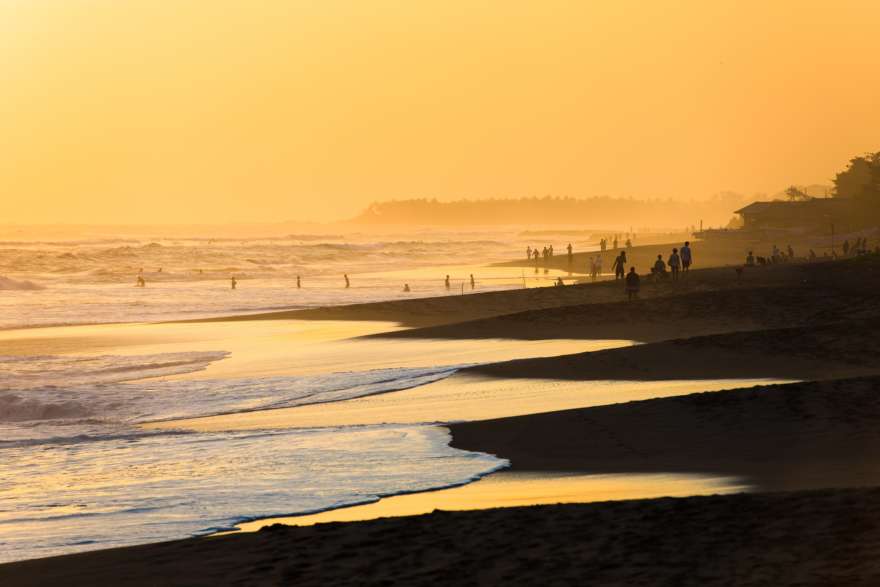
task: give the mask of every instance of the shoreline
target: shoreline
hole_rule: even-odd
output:
[[[400,557],[405,545],[370,537],[373,528],[397,528],[406,534],[416,528],[456,527],[465,520],[494,519],[497,526],[470,530],[492,545],[507,544],[497,527],[509,527],[533,536],[535,529],[516,520],[553,519],[556,524],[588,510],[604,517],[610,511],[631,513],[626,523],[602,536],[611,541],[633,532],[650,532],[639,520],[667,503],[681,503],[703,522],[731,504],[803,504],[803,511],[841,510],[856,502],[880,508],[880,493],[869,487],[880,487],[880,469],[866,457],[880,448],[880,378],[876,367],[880,344],[874,335],[880,319],[876,295],[869,293],[880,278],[878,258],[858,259],[825,264],[818,273],[807,263],[768,268],[743,285],[729,269],[694,271],[687,286],[660,288],[633,305],[603,297],[621,295],[615,283],[386,302],[317,310],[309,320],[325,320],[343,313],[358,314],[357,321],[372,320],[384,313],[405,318],[388,322],[422,327],[390,333],[379,332],[364,338],[454,340],[480,332],[497,338],[503,328],[512,339],[531,340],[539,323],[541,336],[579,333],[582,340],[602,329],[585,329],[581,319],[599,311],[592,326],[605,322],[620,332],[647,316],[656,316],[642,345],[570,355],[502,361],[467,369],[468,376],[520,385],[538,378],[575,389],[599,377],[666,384],[670,378],[727,374],[795,377],[809,381],[682,395],[544,411],[449,424],[453,448],[494,454],[511,462],[511,475],[534,475],[546,481],[556,475],[701,475],[740,480],[758,492],[747,496],[688,497],[556,506],[549,505],[427,514],[342,524],[326,523],[297,529],[277,526],[257,532],[153,544],[0,565],[12,585],[27,585],[29,568],[44,578],[60,572],[74,585],[100,582],[110,568],[124,568],[127,584],[139,584],[139,559],[158,561],[172,554],[196,569],[191,552],[198,551],[228,572],[231,564],[254,574],[284,573],[297,563],[284,556],[264,571],[235,554],[242,545],[261,545],[278,537],[337,535],[340,540],[381,544]],[[242,316],[205,322],[232,323],[287,319],[287,312],[267,317]],[[799,514],[786,508],[779,520],[754,520],[754,524],[792,524]],[[717,521],[719,532],[727,538],[736,523],[726,518]],[[302,571],[304,585],[327,578]],[[349,517],[368,505],[343,508]],[[562,545],[550,534],[542,538],[559,549]],[[450,489],[412,495],[450,495]],[[510,299],[514,301],[507,314],[497,314]],[[540,307],[517,310],[538,298]],[[471,557],[473,553],[451,549],[455,556]],[[461,308],[462,297],[477,307]],[[155,579],[155,566],[142,568]],[[426,542],[410,546],[431,549]],[[484,501],[491,508],[503,504]]]

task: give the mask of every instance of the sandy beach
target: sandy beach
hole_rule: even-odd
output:
[[[494,455],[510,462],[507,470],[458,488],[385,498],[369,504],[298,517],[254,521],[233,534],[55,557],[0,565],[2,584],[34,585],[63,580],[67,584],[195,585],[206,584],[497,584],[567,583],[588,573],[596,584],[720,584],[736,577],[737,584],[872,584],[880,536],[870,516],[879,506],[880,467],[870,457],[880,445],[880,374],[876,333],[880,312],[874,292],[880,273],[877,257],[829,263],[784,265],[747,271],[741,279],[731,268],[695,270],[681,284],[646,285],[641,301],[623,302],[619,285],[611,282],[382,303],[173,324],[95,327],[10,333],[0,343],[5,352],[27,354],[52,339],[53,352],[107,351],[140,353],[181,344],[204,351],[225,338],[234,358],[213,363],[201,372],[165,377],[172,382],[249,373],[273,374],[328,369],[328,356],[347,357],[360,368],[380,367],[376,356],[415,366],[424,352],[457,368],[451,376],[413,388],[332,402],[145,424],[148,429],[216,431],[439,423],[451,432],[451,447]],[[312,343],[296,356],[280,349],[304,336]]]

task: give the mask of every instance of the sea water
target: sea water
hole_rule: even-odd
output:
[[[254,518],[319,511],[374,500],[381,496],[459,485],[507,465],[496,457],[450,449],[446,429],[428,426],[369,426],[247,431],[144,430],[142,423],[324,403],[410,388],[454,374],[456,365],[432,365],[430,353],[418,364],[353,370],[343,364],[313,375],[179,379],[228,360],[227,350],[119,354],[0,356],[0,562],[198,535]],[[487,267],[485,263],[525,256],[525,239],[501,233],[490,235],[419,235],[286,238],[214,239],[190,237],[86,238],[74,240],[7,240],[0,243],[0,328],[167,320],[550,285],[562,272]],[[134,287],[138,274],[146,280],[145,288]],[[232,291],[230,277],[238,279],[238,288]],[[344,287],[344,273],[349,274],[351,287]]]
[[[60,241],[0,241],[0,328],[95,323],[156,321],[269,311],[550,285],[560,276],[567,277],[568,272],[487,266],[490,262],[524,258],[526,243],[514,232],[489,234],[431,234],[417,241],[412,235],[392,235],[381,238],[356,235],[344,240],[337,236],[305,241],[296,238],[222,239],[192,238],[91,239]],[[579,252],[596,248],[588,243],[578,243]],[[144,288],[134,286],[139,275],[147,282]],[[237,290],[231,289],[231,277],[237,280]],[[345,287],[344,275],[349,274],[350,287]]]
[[[72,360],[54,356],[4,358],[0,396],[0,562],[185,537],[230,528],[240,521],[284,514],[313,512],[376,500],[384,496],[463,484],[505,466],[506,461],[484,454],[452,450],[446,429],[428,426],[374,426],[197,433],[184,430],[146,431],[137,425],[157,420],[232,413],[342,400],[410,387],[448,377],[456,368],[389,369],[256,379],[168,381],[143,378],[196,371],[225,356],[221,353],[175,353],[140,356],[102,356]]]

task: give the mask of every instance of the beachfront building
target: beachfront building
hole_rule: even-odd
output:
[[[781,201],[755,202],[734,212],[742,217],[742,228],[746,231],[781,231],[806,233],[827,231],[831,223],[847,224],[851,220],[853,211],[852,200],[844,198],[812,198],[804,201]]]

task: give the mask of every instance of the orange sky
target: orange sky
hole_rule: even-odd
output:
[[[334,219],[351,216],[371,200],[420,196],[589,195],[702,198],[720,190],[776,192],[791,183],[826,182],[854,154],[880,149],[880,1],[858,1],[557,1],[209,0],[0,0],[0,222],[208,222]]]

